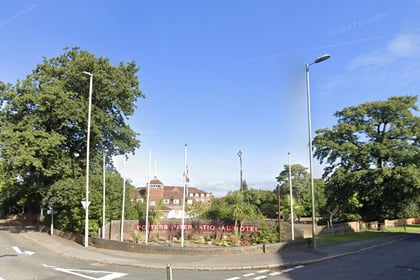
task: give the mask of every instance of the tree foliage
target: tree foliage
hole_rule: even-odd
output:
[[[0,191],[2,196],[2,207],[13,212],[21,211],[37,212],[42,202],[46,203],[53,196],[57,199],[56,203],[68,211],[68,222],[62,221],[65,225],[80,222],[80,201],[84,196],[81,192],[83,178],[85,174],[87,146],[86,142],[90,77],[82,72],[86,71],[93,74],[92,109],[91,113],[90,164],[92,174],[101,174],[102,156],[106,153],[108,170],[113,170],[111,156],[133,152],[140,144],[136,134],[127,123],[128,118],[134,113],[135,102],[144,96],[140,90],[137,75],[138,68],[134,61],[113,66],[107,58],[99,57],[76,47],[64,50],[64,54],[50,59],[45,58],[23,81],[17,81],[15,85],[0,83],[0,154],[3,174],[7,180],[3,181]],[[92,176],[91,185],[97,185],[101,180]],[[97,209],[92,206],[92,218]],[[91,191],[93,201],[96,193]]]
[[[303,198],[303,193],[304,195],[306,189],[310,187],[309,174],[306,168],[300,164],[291,164],[290,168],[292,180],[292,188],[293,196],[299,204]],[[284,165],[284,168],[276,178],[277,182],[281,183],[280,184],[281,190],[281,197],[290,193],[289,170],[289,165]]]
[[[249,204],[253,205],[257,208],[258,212],[262,215],[267,218],[277,218],[276,212],[277,206],[277,196],[276,191],[263,190],[251,188],[246,192],[244,194],[244,201]]]
[[[312,197],[310,179],[310,175],[307,171],[307,168],[299,164],[292,164],[290,167],[290,176],[289,174],[289,166],[288,163],[276,178],[277,182],[279,182],[280,186],[281,206],[283,215],[289,214],[291,213],[290,202],[290,181],[289,176],[292,180],[292,192],[294,216],[298,218],[298,220],[303,216],[311,216],[312,212]],[[324,182],[320,179],[314,179],[314,185],[315,201],[317,216],[320,212],[319,208],[323,208],[325,203],[324,194]]]
[[[327,181],[328,204],[333,209],[337,207],[351,219],[351,217],[361,217],[368,220],[377,219],[381,221],[385,218],[393,218],[406,216],[405,209],[409,207],[419,210],[418,206],[420,191],[420,141],[418,135],[420,135],[420,117],[414,115],[413,111],[418,111],[416,96],[403,96],[399,97],[392,97],[385,101],[368,102],[357,106],[348,107],[335,113],[339,122],[330,129],[319,129],[314,139],[315,157],[327,165],[323,176]]]

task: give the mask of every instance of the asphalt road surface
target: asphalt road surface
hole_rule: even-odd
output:
[[[287,270],[267,269],[262,270],[216,271],[198,271],[172,270],[172,280],[180,280],[197,279],[204,280],[247,280],[294,279],[298,280],[305,279],[379,279],[383,280],[392,279],[420,279],[420,235],[414,235],[410,238],[401,240],[397,242],[370,250],[357,253],[314,264],[302,266],[298,265]],[[102,280],[125,279],[133,279],[162,280],[167,279],[167,269],[156,270],[114,265],[104,265],[93,260],[88,262],[71,259],[48,250],[19,235],[19,231],[0,225],[0,280],[19,279],[97,279]]]
[[[303,268],[294,270],[288,274],[274,279],[291,279],[295,280],[312,279],[335,279],[358,280],[379,280],[420,279],[420,235],[417,234],[408,239],[404,239],[394,243],[367,251],[362,252],[303,267]],[[237,278],[241,280],[246,278]]]

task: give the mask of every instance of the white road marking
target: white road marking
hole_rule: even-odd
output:
[[[286,272],[284,273],[290,272],[294,270],[299,269],[305,267],[302,265],[300,265],[298,266],[287,269],[286,269],[281,272]]]
[[[270,276],[277,276],[282,274],[283,273],[287,273],[297,269],[303,268],[305,266],[301,265],[298,265],[298,266],[285,269],[281,271],[272,272],[271,270],[266,269],[262,270],[258,270],[258,271],[245,274],[242,275],[243,278],[248,278],[257,274],[267,274],[269,275],[267,276],[265,275],[258,276],[254,278],[251,279],[256,280],[260,280],[268,278],[268,276]],[[240,277],[234,277],[225,279],[223,280],[238,280],[243,279]]]
[[[94,280],[111,280],[115,279],[120,278],[127,275],[126,273],[113,272],[107,271],[83,270],[75,269],[68,269],[60,268],[43,264],[44,267],[51,268],[54,270],[73,275],[78,276],[82,278]],[[95,276],[99,274],[99,279]],[[92,275],[94,276],[89,276]]]
[[[15,250],[16,253],[21,254],[32,255],[35,253],[31,251],[26,251],[22,252],[19,247],[13,246],[15,247],[11,247]]]

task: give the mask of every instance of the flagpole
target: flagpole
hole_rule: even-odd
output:
[[[183,195],[182,212],[182,216],[181,235],[181,247],[184,247],[184,235],[185,217],[185,206],[186,194],[188,177],[187,162],[187,144],[185,144],[184,153],[184,182]]]
[[[147,190],[146,207],[146,212],[145,231],[145,242],[146,246],[148,243],[149,225],[148,219],[149,215],[149,205],[150,191],[149,193],[150,188],[149,187],[150,183],[150,179],[151,161],[151,152],[149,152],[149,165],[147,179],[146,192]]]

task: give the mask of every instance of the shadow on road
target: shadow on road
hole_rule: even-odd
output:
[[[33,231],[35,230],[37,225],[34,223],[30,223],[25,221],[13,220],[4,219],[0,219],[0,230],[3,231],[7,231],[11,233],[14,233],[18,234],[24,232]]]

